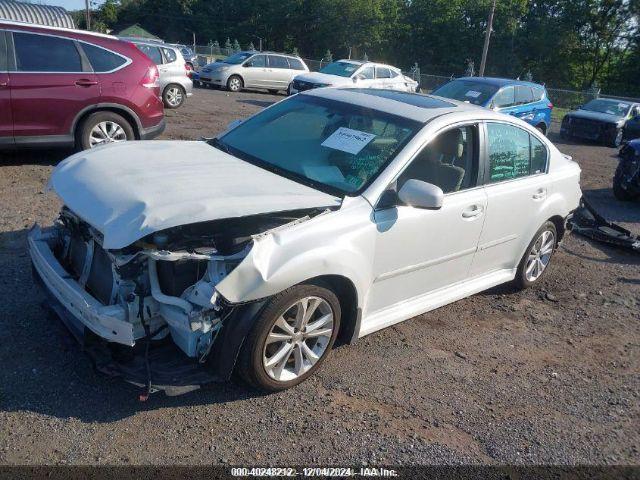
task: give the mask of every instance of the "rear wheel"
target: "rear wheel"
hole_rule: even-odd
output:
[[[544,135],[546,136],[547,128],[545,124],[543,123],[537,124],[535,128],[539,131]]]
[[[528,247],[519,265],[514,282],[517,287],[522,289],[527,288],[538,282],[547,268],[557,245],[557,231],[553,222],[547,221],[537,232]]]
[[[174,109],[180,107],[184,103],[186,95],[184,90],[182,86],[175,84],[170,84],[164,89],[163,96],[163,102],[166,108]]]
[[[113,112],[107,111],[101,111],[89,115],[82,123],[78,131],[77,144],[79,149],[83,150],[110,143],[116,143],[135,139],[134,131],[130,123],[122,116]]]
[[[235,92],[239,92],[243,87],[243,83],[242,79],[238,76],[237,75],[233,75],[228,79],[227,83],[227,87],[229,91]]]
[[[263,390],[272,391],[284,390],[300,383],[316,372],[329,353],[339,330],[341,313],[338,299],[331,290],[317,285],[297,285],[273,297],[259,316],[252,330],[245,340],[238,364],[238,373],[248,383]]]

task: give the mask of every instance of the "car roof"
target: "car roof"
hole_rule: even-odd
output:
[[[298,95],[305,95],[329,99],[389,113],[423,123],[441,115],[456,112],[478,112],[485,116],[494,117],[496,114],[487,109],[466,103],[436,96],[383,89],[363,88],[321,88],[302,92]]]
[[[113,40],[119,40],[116,36],[95,32],[91,31],[50,26],[17,21],[7,20],[0,18],[0,25],[21,27],[34,30],[35,31],[42,30],[43,32],[54,32],[78,35],[89,37],[107,38]]]
[[[545,88],[542,85],[531,82],[520,80],[504,78],[496,77],[477,77],[460,77],[453,80],[460,80],[473,81],[478,83],[482,83],[492,85],[499,87],[510,85],[521,85],[534,86],[540,88]]]

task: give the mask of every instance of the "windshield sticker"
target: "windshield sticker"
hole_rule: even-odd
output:
[[[351,66],[349,67],[345,67],[345,70],[348,72],[352,72],[356,70],[356,66]]]
[[[466,97],[477,98],[481,95],[481,92],[476,91],[472,90],[468,90],[465,95]]]
[[[629,104],[623,103],[618,103],[618,107],[623,109],[627,109],[629,106]]]
[[[369,143],[376,137],[376,135],[344,127],[340,127],[321,144],[322,146],[346,152],[351,154],[356,155]]]
[[[606,110],[605,114],[606,113],[612,115],[616,115],[616,112],[610,110]]]

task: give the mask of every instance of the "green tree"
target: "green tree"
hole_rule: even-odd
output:
[[[234,53],[237,52],[241,51],[241,47],[237,39],[234,39],[232,49]]]

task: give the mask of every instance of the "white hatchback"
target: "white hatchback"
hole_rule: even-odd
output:
[[[388,65],[370,62],[351,60],[339,60],[325,66],[317,72],[302,73],[296,76],[290,86],[288,94],[293,94],[316,88],[327,87],[345,87],[388,89],[409,92],[418,92],[418,82],[404,75],[399,68]]]
[[[312,375],[326,358],[339,334],[347,342],[507,281],[524,288],[540,281],[565,230],[566,220],[578,206],[581,195],[578,165],[560,152],[544,135],[523,121],[482,108],[437,97],[374,89],[316,89],[285,99],[233,127],[209,142],[160,141],[123,143],[78,153],[57,165],[50,183],[65,204],[58,223],[50,229],[33,228],[28,245],[36,274],[51,295],[54,309],[80,338],[90,338],[86,351],[96,353],[106,372],[117,373],[133,383],[159,387],[228,379],[235,369],[251,384],[270,391],[291,387]]]

